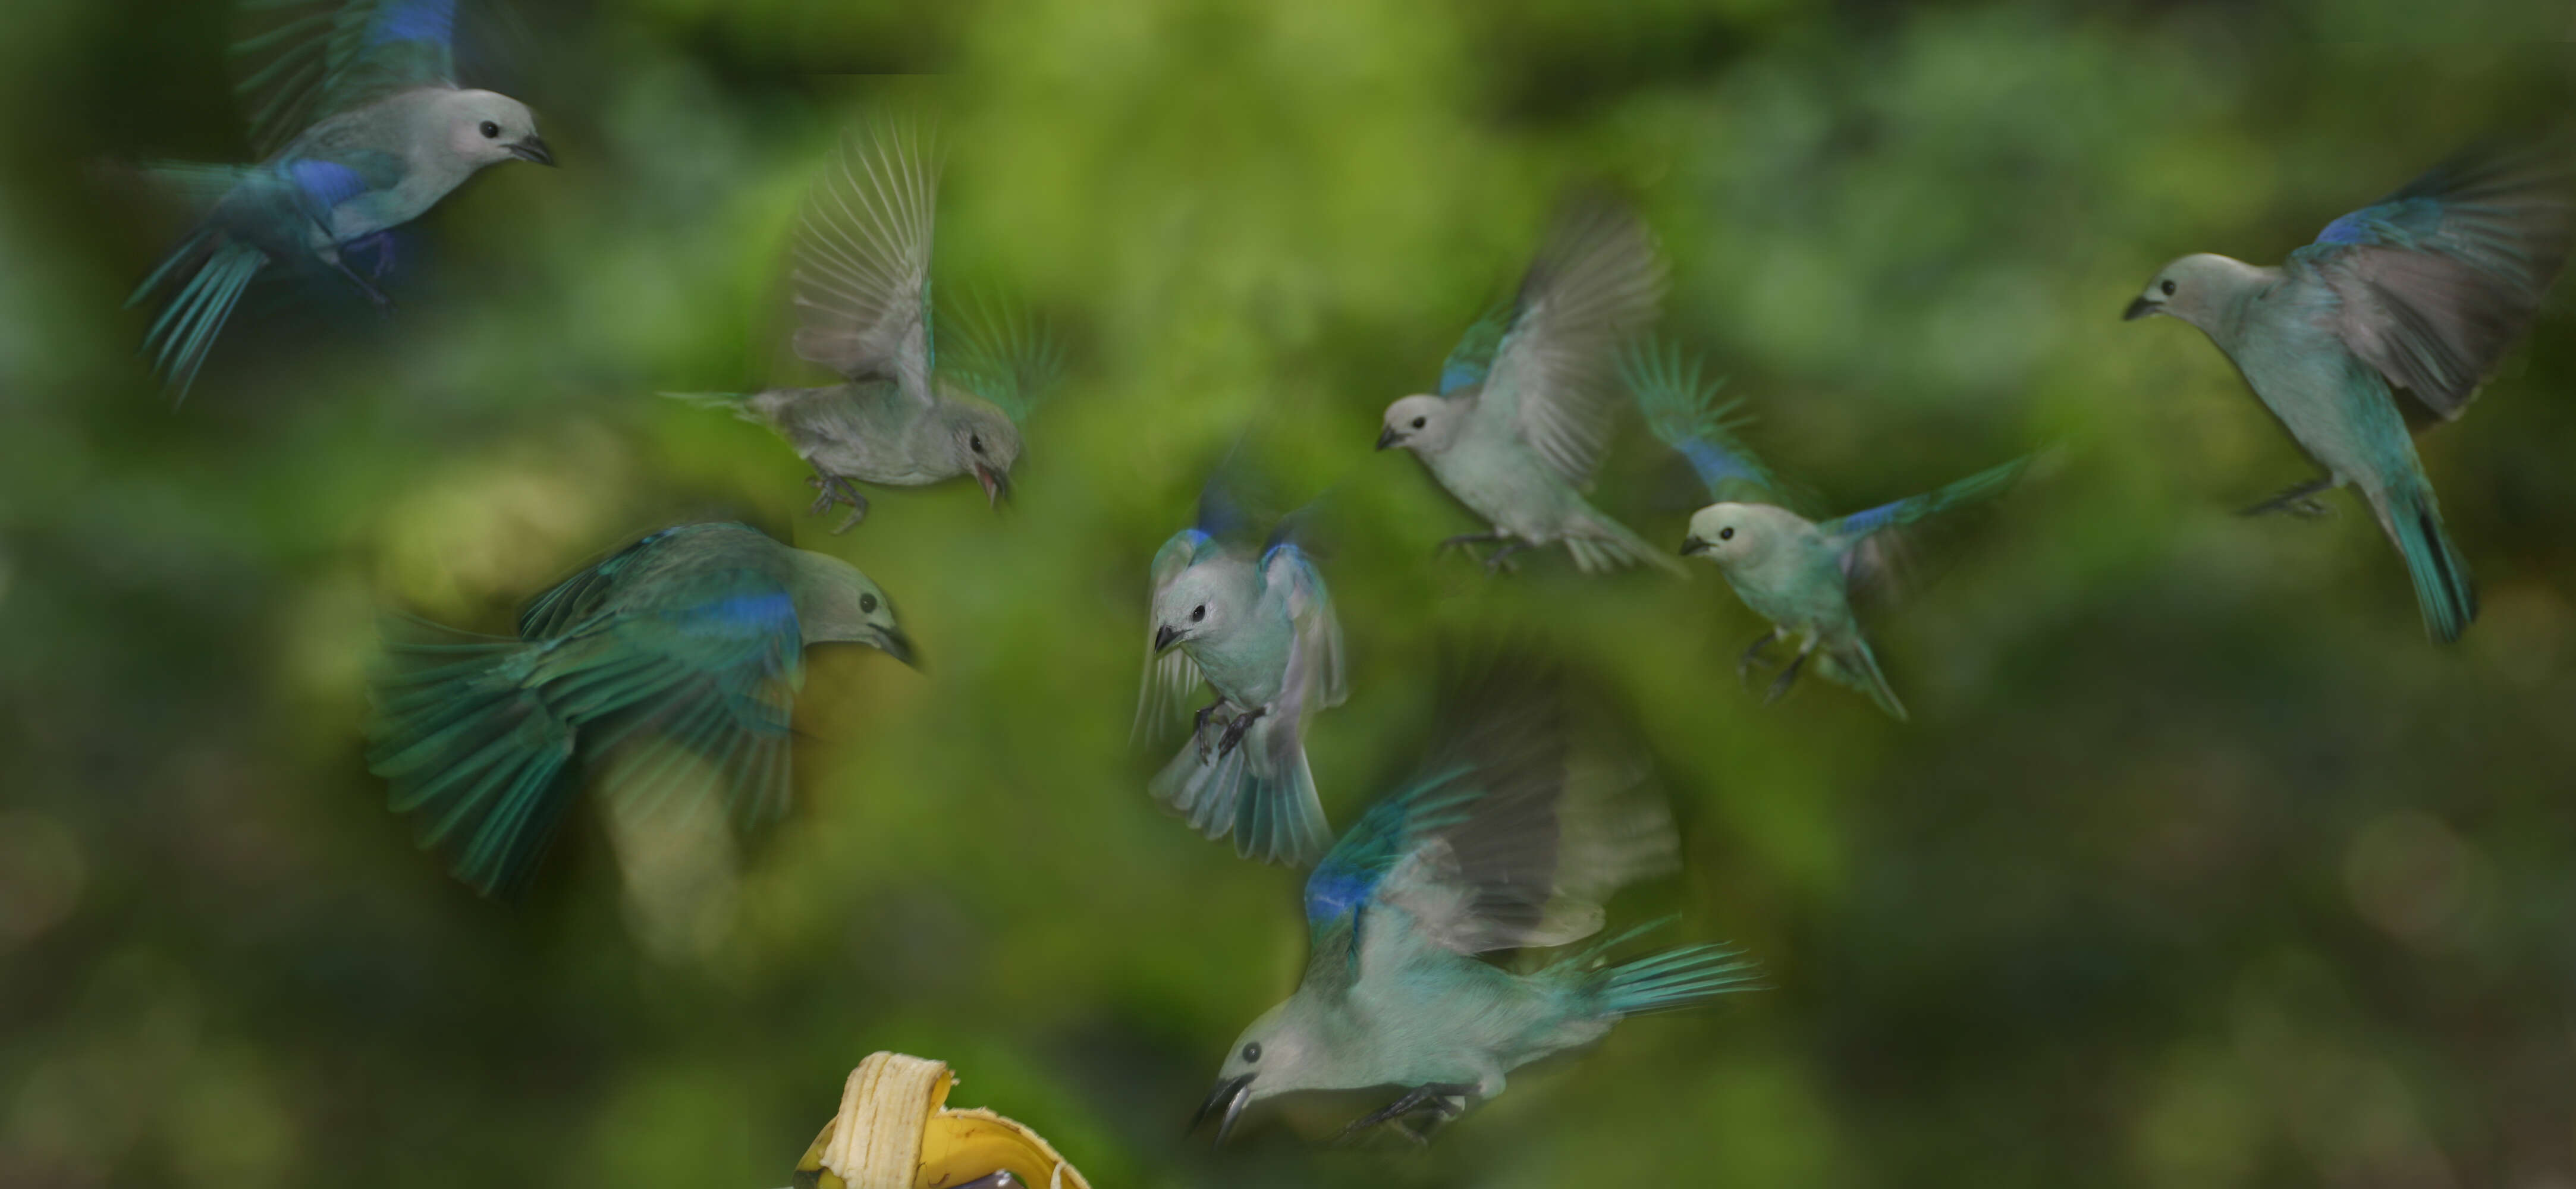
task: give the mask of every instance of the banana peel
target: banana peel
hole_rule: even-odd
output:
[[[987,1110],[946,1108],[946,1098],[958,1079],[944,1062],[881,1051],[865,1058],[846,1080],[838,1114],[823,1127],[795,1169],[794,1189],[950,1189],[1006,1170],[1026,1186],[1054,1189],[1090,1189],[1086,1180],[1032,1129]]]

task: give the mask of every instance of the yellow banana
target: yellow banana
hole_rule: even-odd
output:
[[[948,1189],[1005,1170],[1033,1189],[1089,1189],[1087,1181],[1038,1134],[1016,1122],[983,1109],[946,1109],[946,1098],[957,1079],[943,1062],[880,1051],[863,1060],[846,1080],[839,1112],[823,1128],[796,1167],[794,1189]]]

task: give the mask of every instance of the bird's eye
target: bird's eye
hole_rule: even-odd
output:
[[[1719,540],[1731,540],[1735,533],[1735,529],[1731,526],[1721,528],[1719,535]]]
[[[1203,604],[1194,608],[1191,616],[1192,622],[1199,622],[1204,620],[1206,612],[1206,608]]]
[[[487,139],[497,139],[500,133],[500,127],[496,122],[487,120],[480,123],[479,132]]]
[[[2161,291],[2164,295],[2169,296],[2173,295],[2176,291],[2177,287],[2176,282],[2170,279],[2167,279],[2161,282]]]
[[[1261,1055],[1261,1045],[1257,1042],[1248,1042],[1244,1047],[1241,1053],[1242,1060],[1247,1063],[1257,1063]]]
[[[984,447],[979,435],[970,435],[970,448],[975,452],[980,454],[984,451]]]
[[[862,613],[873,613],[878,607],[878,598],[870,592],[861,596],[859,603]]]
[[[1411,428],[1416,429],[1420,429],[1425,427],[1427,419],[1422,417],[1417,417],[1411,421]]]

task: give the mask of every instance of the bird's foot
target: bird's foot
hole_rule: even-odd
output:
[[[1512,555],[1532,548],[1526,542],[1507,542],[1485,557],[1483,564],[1488,575],[1492,576],[1501,573],[1517,573],[1517,563],[1511,560]]]
[[[1217,750],[1217,756],[1221,759],[1238,746],[1243,736],[1255,723],[1267,713],[1267,707],[1257,707],[1237,717],[1226,727]]]
[[[1801,649],[1766,690],[1763,701],[1766,706],[1776,703],[1795,683],[1813,647],[1812,641],[1808,647]]]
[[[1474,545],[1496,543],[1503,540],[1502,535],[1495,533],[1476,533],[1459,535],[1444,539],[1435,548],[1435,557],[1444,556],[1453,549],[1465,552],[1471,557],[1475,556]]]
[[[808,478],[808,484],[818,489],[818,495],[810,507],[809,514],[820,515],[826,513],[836,504],[846,504],[852,509],[843,522],[832,530],[833,535],[843,534],[863,521],[868,511],[868,501],[847,478],[819,473]]]
[[[2333,508],[2311,497],[2331,488],[2334,482],[2328,478],[2319,478],[2289,488],[2269,499],[2241,510],[2239,516],[2256,517],[2277,513],[2287,514],[2300,519],[2315,519],[2332,515]]]
[[[381,230],[350,244],[350,248],[363,248],[371,252],[374,258],[367,275],[372,279],[381,279],[393,266],[395,258],[395,241],[391,230]]]
[[[1737,667],[1740,682],[1749,681],[1750,670],[1758,664],[1767,665],[1766,653],[1769,647],[1781,638],[1784,632],[1776,628],[1758,637],[1743,653]]]
[[[1192,739],[1197,748],[1201,763],[1207,763],[1211,758],[1209,745],[1206,738],[1206,730],[1211,717],[1228,704],[1221,698],[1194,712]]]
[[[1336,1138],[1336,1142],[1346,1141],[1362,1131],[1418,1113],[1424,1115],[1418,1127],[1401,1128],[1402,1134],[1418,1143],[1426,1143],[1432,1130],[1464,1113],[1467,1099],[1478,1088],[1472,1084],[1431,1083],[1414,1088],[1384,1107],[1352,1122]]]
[[[365,296],[375,307],[379,313],[390,316],[395,304],[392,299],[369,279],[360,275],[348,266],[344,259],[335,255],[332,261],[333,267]]]

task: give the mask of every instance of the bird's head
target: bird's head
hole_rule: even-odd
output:
[[[491,91],[461,90],[442,97],[439,112],[447,127],[447,147],[477,168],[515,159],[551,166],[555,164],[550,149],[537,133],[533,113],[520,101]]]
[[[1216,561],[1196,565],[1182,572],[1156,594],[1152,610],[1156,652],[1224,631],[1234,622],[1238,611],[1236,564]]]
[[[957,399],[947,402],[946,418],[956,462],[960,470],[972,474],[987,493],[988,504],[996,505],[1011,498],[1011,472],[1022,450],[1022,440],[1017,426],[1002,410],[979,400]]]
[[[1795,519],[1794,514],[1766,504],[1720,503],[1699,510],[1692,517],[1679,553],[1685,556],[1702,556],[1724,569],[1755,563],[1768,555]]]
[[[884,592],[860,570],[841,559],[807,550],[789,550],[793,566],[791,590],[804,643],[857,643],[876,647],[905,664],[920,667],[915,648],[897,623],[894,609]]]
[[[1419,394],[1403,397],[1388,407],[1376,446],[1380,451],[1396,445],[1420,453],[1444,450],[1456,436],[1463,422],[1461,403],[1437,395]]]
[[[2206,330],[2211,326],[2210,316],[2222,308],[2229,297],[2263,278],[2263,270],[2228,257],[2212,254],[2193,254],[2168,263],[2123,312],[2124,321],[2162,314],[2172,316]]]
[[[1216,1142],[1223,1143],[1248,1107],[1277,1095],[1306,1090],[1350,1089],[1325,1075],[1330,1071],[1309,999],[1302,993],[1272,1008],[1243,1031],[1220,1069],[1217,1081],[1192,1122],[1192,1131],[1213,1117],[1217,1122]]]

